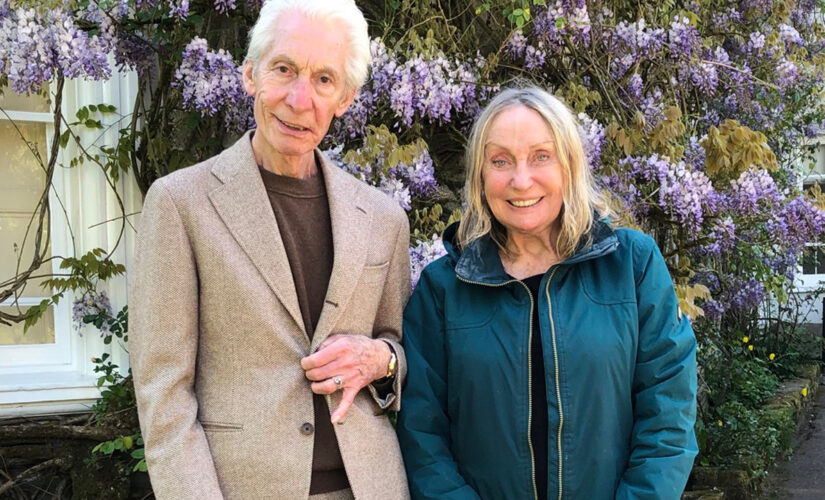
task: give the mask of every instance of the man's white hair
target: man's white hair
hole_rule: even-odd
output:
[[[344,25],[343,35],[348,45],[348,57],[344,64],[347,89],[356,89],[363,85],[367,80],[371,58],[367,23],[362,13],[352,0],[268,0],[264,3],[257,20],[249,35],[249,44],[245,62],[252,62],[254,71],[261,60],[270,49],[278,34],[277,23],[281,14],[287,11],[298,12],[305,16],[308,20],[321,22],[338,21]]]

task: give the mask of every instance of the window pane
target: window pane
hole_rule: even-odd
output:
[[[44,189],[45,174],[40,163],[22,138],[20,134],[34,147],[42,161],[46,161],[46,125],[42,123],[20,122],[13,123],[7,120],[0,120],[0,281],[6,281],[29,267],[34,251],[33,245],[37,220],[29,227],[30,221]],[[11,326],[0,325],[0,345],[54,344],[54,318],[51,310],[24,335],[22,323]],[[28,284],[19,297],[31,299],[26,303],[38,303],[37,298],[49,294],[39,286],[42,279],[33,279]],[[49,274],[52,268],[51,263],[46,261],[34,274],[39,275]],[[2,305],[3,312],[17,314],[17,308]],[[48,243],[50,237],[47,233],[43,235],[43,241]],[[29,308],[21,305],[22,310]]]
[[[0,325],[0,346],[10,345],[52,344],[55,342],[54,321],[53,307],[50,307],[37,323],[24,333],[23,323],[14,324],[13,326]],[[9,314],[18,314],[17,308],[12,307],[0,306],[0,310]],[[28,307],[21,306],[21,310],[25,311]]]
[[[45,177],[41,166],[9,121],[0,121],[0,201],[0,280],[4,281],[16,275],[20,259],[20,270],[27,269],[31,261],[35,234],[36,218],[31,229],[29,223],[42,193]],[[16,123],[27,140],[35,144],[41,158],[46,158],[45,142],[46,138],[46,128],[44,124],[34,123]],[[33,283],[24,290],[23,297],[42,296],[45,292]],[[46,263],[37,271],[38,275],[50,272],[52,264]],[[48,243],[48,234],[44,234],[44,241]]]
[[[820,145],[816,152],[814,169],[812,173],[813,174],[825,175],[825,144]]]
[[[802,268],[803,274],[816,274],[817,262],[817,254],[819,249],[816,247],[807,247],[803,254],[802,261]]]
[[[50,112],[50,103],[48,98],[38,95],[24,96],[26,95],[19,95],[7,86],[0,88],[2,95],[0,98],[0,108],[10,111]]]

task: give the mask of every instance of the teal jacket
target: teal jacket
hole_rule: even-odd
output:
[[[635,230],[611,228],[603,222],[593,224],[591,244],[546,272],[535,304],[525,284],[509,277],[504,270],[495,245],[488,236],[475,241],[462,253],[452,242],[456,227],[449,227],[444,238],[448,254],[426,267],[404,313],[404,340],[409,372],[397,428],[413,499],[531,499],[536,497],[530,433],[532,308],[538,306],[544,355],[548,408],[548,499],[623,499],[679,500],[697,452],[694,430],[697,385],[694,336],[689,320],[680,314],[671,276],[653,239]]]

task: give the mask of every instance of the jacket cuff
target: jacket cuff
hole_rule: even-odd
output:
[[[406,373],[406,362],[403,349],[399,343],[386,338],[379,339],[387,343],[390,348],[396,355],[396,369],[395,376],[391,379],[383,380],[377,384],[374,382],[367,386],[374,400],[379,407],[382,413],[388,411],[400,411],[400,398],[402,382]]]

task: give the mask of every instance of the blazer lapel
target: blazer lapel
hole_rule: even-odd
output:
[[[369,245],[369,232],[372,216],[367,204],[360,200],[361,182],[344,172],[334,165],[320,152],[316,154],[324,176],[329,205],[333,240],[334,260],[324,306],[312,339],[311,350],[314,351],[323,340],[330,335],[340,314],[350,300],[364,266]]]
[[[220,155],[212,169],[213,174],[224,183],[209,193],[209,199],[234,238],[248,256],[269,286],[284,306],[299,329],[306,334],[299,306],[293,278],[286,252],[274,214],[252,151],[251,143],[248,132],[235,144]]]

